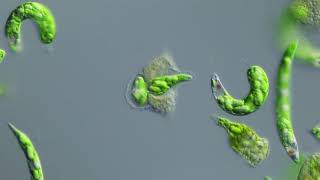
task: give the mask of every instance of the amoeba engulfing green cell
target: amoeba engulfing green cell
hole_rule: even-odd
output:
[[[32,142],[28,136],[24,133],[18,129],[13,125],[9,123],[9,127],[16,137],[20,145],[20,146],[24,153],[27,159],[27,161],[30,173],[31,173],[31,180],[44,180],[44,176],[43,173],[39,156]]]
[[[211,83],[214,96],[219,106],[225,111],[231,114],[236,115],[246,115],[254,112],[262,106],[266,100],[268,95],[269,88],[269,84],[267,75],[262,67],[256,66],[251,66],[247,72],[248,79],[250,86],[250,90],[247,96],[243,99],[237,99],[231,96],[224,87],[221,82],[217,74],[213,77]]]
[[[298,180],[319,180],[320,176],[320,153],[316,153],[312,155],[305,160],[301,168],[299,173]]]
[[[175,87],[182,82],[191,80],[192,78],[191,74],[181,73],[175,63],[171,57],[167,55],[162,55],[162,56],[155,58],[151,63],[144,67],[142,73],[138,75],[133,82],[129,87],[129,93],[133,102],[133,104],[139,107],[149,107],[156,112],[165,113],[169,112],[174,110],[176,102],[175,100],[177,95]]]
[[[267,139],[265,138],[260,137],[252,128],[244,124],[233,122],[225,118],[219,116],[217,124],[220,126],[224,127],[227,132],[229,136],[229,142],[233,150],[245,159],[251,166],[255,166],[259,164],[268,157],[269,151],[269,143]]]
[[[51,43],[55,39],[56,33],[56,25],[54,17],[49,8],[40,3],[36,2],[25,2],[12,11],[10,15],[7,20],[5,30],[7,38],[8,38],[10,47],[15,51],[19,51],[22,47],[21,40],[21,32],[22,22],[26,19],[31,19],[38,25],[40,36],[41,42],[47,44]]]

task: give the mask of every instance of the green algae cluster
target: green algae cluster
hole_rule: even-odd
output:
[[[130,94],[131,92],[131,98],[134,103],[135,104],[140,107],[149,106],[155,111],[162,113],[166,113],[175,110],[176,101],[175,101],[177,94],[175,88],[177,85],[185,81],[188,81],[192,79],[191,74],[181,73],[177,67],[174,61],[170,56],[166,55],[162,55],[162,56],[154,58],[151,63],[144,67],[142,73],[136,76],[136,77],[132,84]]]
[[[255,167],[268,157],[269,153],[269,143],[267,139],[265,138],[260,137],[252,128],[244,124],[238,123],[222,117],[219,117],[217,123],[219,126],[224,127],[229,136],[229,142],[232,149],[248,162],[251,166]]]
[[[40,39],[42,43],[48,44],[52,42],[55,38],[56,32],[56,25],[54,17],[49,8],[40,3],[36,2],[25,2],[12,11],[10,15],[7,20],[5,30],[6,35],[9,41],[9,44],[12,50],[16,51],[20,51],[22,47],[21,40],[21,32],[22,22],[26,19],[32,19],[38,26],[40,35]]]
[[[312,155],[305,160],[301,168],[299,173],[298,180],[319,180],[320,178],[320,153],[316,153]]]

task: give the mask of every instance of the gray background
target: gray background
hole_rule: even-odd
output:
[[[0,67],[0,83],[9,87],[6,97],[0,97],[0,171],[0,179],[13,179],[26,180],[30,179],[24,157],[16,141],[6,126],[6,122],[12,122],[32,138],[40,154],[46,179],[51,180],[84,180],[88,179],[99,180],[204,180],[261,179],[267,174],[278,180],[291,163],[280,143],[275,126],[274,113],[275,78],[277,66],[281,55],[276,46],[276,24],[281,11],[290,0],[243,0],[239,1],[231,0],[95,0],[85,1],[43,0],[42,2],[52,9],[56,18],[58,31],[56,41],[48,47],[40,44],[36,28],[29,20],[24,23],[23,31],[24,51],[18,55],[9,51],[6,60]],[[165,118],[157,114],[130,108],[124,97],[126,86],[139,70],[153,58],[164,52],[171,52],[181,70],[194,73],[195,79],[180,86],[176,111]],[[312,67],[295,63],[293,78],[293,110],[294,124],[301,151],[314,153],[319,147],[319,143],[307,131],[319,121],[319,86],[316,77],[320,77],[320,71]],[[245,72],[249,66],[254,64],[263,66],[269,75],[271,86],[267,103],[256,113],[243,117],[230,116],[219,109],[213,100],[209,85],[212,73],[217,72],[230,93],[237,97],[245,96],[248,91],[248,85]],[[225,131],[208,118],[211,114],[221,115],[246,123],[254,128],[261,135],[270,139],[271,150],[269,158],[256,168],[251,168],[229,148]],[[3,34],[5,22],[9,14],[22,1],[4,0],[0,8],[0,22],[3,26],[1,36],[0,46],[8,51],[7,42]]]

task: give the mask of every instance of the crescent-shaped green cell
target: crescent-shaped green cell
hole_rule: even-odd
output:
[[[54,41],[56,34],[56,26],[55,19],[50,9],[44,5],[40,3],[36,2],[25,2],[12,11],[10,15],[7,20],[5,28],[6,37],[8,38],[9,44],[12,50],[16,51],[20,51],[22,47],[21,41],[21,32],[22,22],[27,19],[31,19],[33,21],[37,24],[39,31],[41,43],[48,44]]]
[[[268,95],[269,87],[269,83],[267,75],[263,69],[259,66],[252,66],[247,70],[247,75],[250,86],[250,90],[248,94],[245,98],[241,99],[237,99],[232,96],[228,92],[224,87],[221,82],[219,77],[216,73],[211,81],[212,90],[215,98],[219,106],[225,111],[231,114],[236,115],[246,115],[254,112],[262,106],[266,100]]]

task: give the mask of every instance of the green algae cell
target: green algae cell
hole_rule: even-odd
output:
[[[320,153],[316,153],[312,155],[305,160],[301,168],[299,173],[298,180],[319,180],[320,178]]]
[[[229,142],[232,149],[248,162],[251,166],[255,167],[268,157],[269,151],[269,143],[267,139],[265,138],[260,137],[252,128],[244,124],[238,123],[222,117],[218,117],[218,119],[217,124],[222,127],[224,127],[226,131],[229,136]]]
[[[13,133],[16,137],[18,141],[20,146],[24,153],[27,160],[28,165],[32,180],[44,180],[44,177],[40,160],[39,156],[32,142],[28,136],[23,132],[10,123],[9,122],[9,127]]]
[[[212,90],[215,98],[219,106],[225,111],[231,114],[236,115],[247,115],[256,111],[263,105],[267,98],[269,89],[269,83],[267,75],[263,69],[259,66],[252,66],[247,70],[247,75],[250,86],[250,90],[248,94],[245,98],[241,99],[237,99],[230,95],[224,87],[221,82],[219,77],[216,73],[211,81]]]
[[[148,98],[148,94],[146,82],[145,82],[143,77],[138,75],[134,81],[132,93],[132,96],[135,102],[140,106],[142,106],[146,105]]]
[[[4,50],[0,49],[0,62],[1,64],[4,60],[5,59],[6,53]]]
[[[190,81],[193,77],[189,74],[185,73],[181,73],[176,64],[171,56],[165,54],[155,58],[147,65],[143,69],[141,74],[137,75],[131,86],[130,94],[132,102],[139,107],[145,107],[154,111],[164,114],[168,112],[174,111],[176,103],[177,91],[175,87],[179,84],[186,81]]]
[[[192,78],[192,76],[188,74],[179,73],[181,74],[170,75],[160,76],[155,78],[151,80],[151,84],[149,87],[149,91],[154,94],[157,95],[162,95],[169,91],[172,87],[182,82],[191,80]]]
[[[292,66],[292,61],[294,58],[296,50],[298,46],[298,40],[289,45],[284,54],[279,66],[277,78],[276,104],[276,110],[277,126],[281,142],[285,149],[287,153],[293,161],[298,162],[299,160],[299,150],[297,141],[295,137],[294,132],[292,125],[291,118],[291,102],[290,93]]]
[[[316,126],[311,129],[311,133],[313,134],[316,139],[320,140],[320,126],[318,123]]]
[[[37,25],[39,29],[40,39],[42,43],[47,44],[51,43],[55,39],[56,33],[56,26],[55,19],[49,8],[42,4],[37,2],[25,2],[12,11],[10,15],[7,20],[5,28],[5,32],[9,42],[11,49],[15,51],[19,51],[22,49],[21,34],[22,21],[28,19],[32,19]]]

